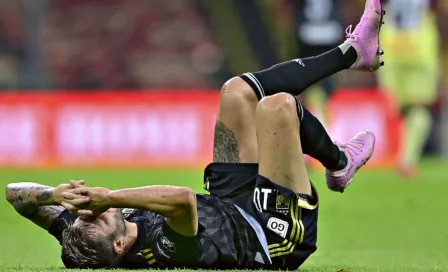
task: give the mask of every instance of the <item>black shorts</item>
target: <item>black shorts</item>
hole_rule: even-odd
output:
[[[318,193],[312,185],[312,195],[298,194],[287,188],[279,185],[258,174],[258,164],[228,163],[212,163],[206,167],[204,174],[204,188],[212,195],[221,199],[230,200],[257,219],[264,231],[267,239],[270,257],[273,263],[273,269],[296,269],[316,250],[318,207]]]

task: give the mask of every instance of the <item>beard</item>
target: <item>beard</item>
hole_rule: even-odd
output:
[[[119,236],[123,236],[126,234],[127,230],[125,221],[123,218],[122,212],[121,209],[117,209],[117,211],[115,215],[116,223],[116,235]]]

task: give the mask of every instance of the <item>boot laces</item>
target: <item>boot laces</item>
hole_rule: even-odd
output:
[[[358,40],[358,36],[355,34],[357,34],[356,31],[356,27],[354,31],[353,30],[353,25],[351,25],[347,27],[345,31],[346,35],[346,38],[350,39],[355,42]],[[358,28],[360,25],[362,24],[358,24]]]
[[[364,142],[362,140],[358,139],[354,139],[345,145],[345,149],[349,152],[353,154],[359,155],[362,151],[364,146]]]

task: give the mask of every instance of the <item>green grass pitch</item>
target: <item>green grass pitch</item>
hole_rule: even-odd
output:
[[[311,175],[320,193],[320,207],[318,249],[300,270],[309,272],[334,271],[448,271],[448,195],[447,161],[430,160],[424,163],[419,178],[411,181],[402,181],[393,171],[365,170],[358,174],[350,188],[343,194],[330,192],[326,188],[322,171],[311,172]],[[0,271],[63,271],[59,257],[60,249],[57,242],[44,231],[17,215],[4,199],[4,186],[10,181],[33,181],[53,185],[72,179],[85,179],[88,184],[95,186],[107,186],[111,188],[131,187],[152,184],[186,185],[201,191],[202,181],[202,170],[176,170],[172,169],[158,170],[67,170],[23,170],[1,169],[0,174],[0,183],[2,187],[0,191]]]

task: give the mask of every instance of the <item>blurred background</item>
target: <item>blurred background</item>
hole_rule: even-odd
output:
[[[219,88],[227,79],[248,71],[257,71],[286,60],[317,55],[333,48],[344,40],[346,26],[357,23],[363,11],[364,1],[334,0],[250,0],[246,1],[166,0],[0,0],[0,164],[5,165],[69,166],[74,165],[125,165],[166,166],[175,165],[202,166],[211,159],[212,131]],[[403,175],[410,176],[415,173],[421,153],[442,156],[448,156],[448,126],[444,63],[448,25],[446,21],[446,3],[426,0],[391,0],[382,39],[387,66],[379,73],[342,72],[312,87],[303,97],[304,101],[327,126],[336,140],[346,140],[362,128],[375,130],[380,140],[373,165],[397,166]]]
[[[220,87],[226,80],[245,72],[254,72],[283,61],[320,54],[344,42],[346,26],[359,22],[366,1],[356,0],[0,0],[0,184],[16,181],[35,181],[53,186],[71,179],[86,179],[88,185],[117,188],[158,184],[186,185],[202,192],[203,167],[212,159],[213,131]],[[344,71],[310,88],[301,99],[324,123],[334,140],[345,141],[363,129],[373,130],[377,136],[377,146],[372,160],[343,197],[326,190],[322,168],[310,173],[322,199],[319,250],[305,266],[312,271],[419,271],[448,271],[447,247],[448,243],[446,210],[448,139],[448,93],[446,83],[448,76],[448,0],[388,0],[386,20],[381,36],[386,66],[376,73]],[[0,188],[0,239],[5,250],[0,254],[0,268],[9,265],[59,265],[57,242],[21,217],[4,201]],[[36,271],[34,267],[26,267],[23,271]],[[16,266],[3,271],[18,270]],[[312,160],[309,165],[319,168]]]

